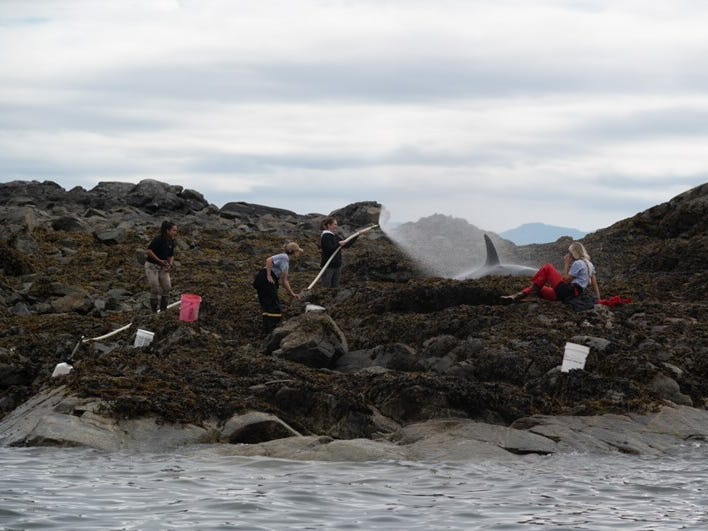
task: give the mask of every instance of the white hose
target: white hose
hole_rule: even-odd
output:
[[[330,263],[340,250],[342,246],[339,246],[332,254],[315,278],[307,288],[307,291],[311,290],[312,288],[322,276],[326,270]]]
[[[81,342],[83,343],[87,343],[91,341],[99,341],[107,338],[126,330],[131,327],[133,323],[132,322],[128,324],[110,332],[106,334],[97,337],[91,338],[82,339]],[[181,304],[181,299],[175,302],[170,304],[166,308],[168,309],[176,306]]]
[[[81,343],[86,343],[92,341],[97,341],[110,337],[131,327],[132,326],[132,322],[128,324],[111,332],[104,335],[92,338],[83,339]]]
[[[341,244],[333,253],[324,265],[318,274],[315,278],[307,288],[307,291],[311,290],[324,273],[332,260],[344,245],[356,237],[379,226],[375,223],[374,225],[367,227],[356,232],[341,242]]]

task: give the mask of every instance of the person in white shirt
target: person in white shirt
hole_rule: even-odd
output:
[[[283,246],[283,252],[269,257],[265,260],[265,266],[255,276],[253,286],[257,291],[263,317],[263,327],[265,335],[273,331],[282,319],[282,308],[278,293],[281,282],[293,298],[300,299],[301,297],[293,291],[289,281],[289,272],[290,260],[299,258],[304,252],[296,242],[289,242]]]
[[[530,286],[517,293],[502,297],[507,300],[518,301],[534,295],[549,301],[560,301],[571,304],[572,299],[581,297],[585,291],[591,289],[596,299],[600,300],[600,291],[596,276],[595,268],[585,247],[580,242],[572,242],[568,249],[568,253],[564,258],[564,270],[562,274],[550,263],[543,265],[532,279]]]

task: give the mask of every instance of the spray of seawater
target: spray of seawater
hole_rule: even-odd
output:
[[[466,271],[483,264],[486,256],[483,231],[463,219],[437,214],[422,218],[415,222],[397,223],[393,221],[392,214],[386,206],[382,206],[379,220],[379,224],[383,232],[428,275],[447,278],[454,278]]]

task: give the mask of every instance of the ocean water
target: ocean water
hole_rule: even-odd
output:
[[[0,529],[133,530],[194,529],[279,529],[488,529],[492,530],[541,529],[633,530],[708,529],[708,444],[696,442],[677,448],[673,455],[658,457],[581,455],[525,456],[509,462],[452,463],[386,462],[352,463],[309,462],[228,456],[217,446],[194,446],[167,454],[105,453],[89,449],[21,448],[0,448]]]

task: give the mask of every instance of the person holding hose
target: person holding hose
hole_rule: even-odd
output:
[[[338,222],[336,218],[332,217],[327,217],[322,221],[321,246],[321,262],[320,267],[324,267],[333,254],[337,253],[332,259],[327,268],[323,273],[321,278],[322,286],[326,288],[336,288],[340,286],[342,260],[341,249],[349,246],[354,243],[355,238],[346,243],[342,237],[337,234]]]
[[[299,258],[304,252],[296,242],[289,242],[283,246],[283,252],[269,257],[265,260],[265,266],[255,275],[253,286],[257,291],[263,317],[263,327],[265,335],[273,331],[282,319],[282,309],[278,294],[280,282],[287,289],[291,296],[299,300],[301,296],[293,291],[289,281],[289,272],[290,260]]]
[[[146,251],[145,271],[150,290],[150,307],[155,314],[158,310],[158,296],[160,312],[166,310],[168,303],[168,296],[171,289],[171,280],[170,273],[173,266],[174,256],[175,239],[179,229],[176,224],[170,221],[164,221],[161,225],[160,234],[151,241]]]

